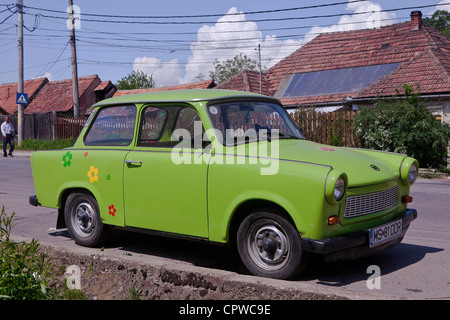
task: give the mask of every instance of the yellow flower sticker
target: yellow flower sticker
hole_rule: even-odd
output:
[[[88,176],[91,183],[98,181],[98,169],[93,166],[90,166],[90,170],[87,172],[87,176]]]

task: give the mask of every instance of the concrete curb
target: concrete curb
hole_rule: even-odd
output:
[[[51,260],[56,269],[60,273],[71,265],[78,266],[81,272],[80,279],[82,291],[92,300],[122,300],[127,299],[132,289],[138,289],[142,293],[141,300],[399,300],[398,297],[376,294],[353,292],[303,283],[296,281],[286,281],[243,275],[228,271],[199,267],[172,259],[141,255],[124,255],[120,256],[102,250],[82,247],[71,248],[40,242],[41,249]],[[13,236],[14,241],[30,241],[31,239]],[[68,275],[58,274],[62,284]]]

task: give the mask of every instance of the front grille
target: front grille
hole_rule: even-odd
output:
[[[351,218],[355,217],[369,214],[383,211],[388,209],[396,205],[398,201],[398,185],[393,187],[382,191],[372,193],[348,197],[346,201],[344,215],[345,218]]]

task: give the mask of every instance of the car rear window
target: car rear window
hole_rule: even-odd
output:
[[[136,107],[133,105],[125,105],[123,106],[116,106],[100,109],[96,115],[94,120],[87,133],[84,140],[84,144],[88,146],[126,146],[130,145],[133,139],[136,119]]]

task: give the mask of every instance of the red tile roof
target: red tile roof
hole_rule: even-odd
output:
[[[119,90],[115,92],[114,97],[126,95],[130,94],[147,92],[160,91],[168,90],[191,89],[211,89],[215,87],[216,85],[213,80],[206,80],[208,81],[204,81],[193,83],[167,87],[158,87],[143,89],[123,90]]]
[[[51,111],[64,112],[70,111],[73,107],[72,79],[65,79],[67,80],[54,81],[48,82],[39,92],[34,99],[25,110],[25,113],[39,113]],[[97,75],[92,75],[78,78],[78,81],[80,101],[80,114],[84,114],[87,108],[96,102],[96,97],[94,92],[95,88],[101,84],[101,81]]]
[[[332,102],[342,102],[352,98],[364,98],[395,94],[395,89],[401,89],[403,84],[418,85],[422,94],[434,94],[450,92],[450,40],[424,22],[418,30],[413,30],[412,21],[372,29],[327,33],[320,35],[281,61],[266,72],[265,92],[279,98],[284,105],[293,105],[316,104]],[[352,92],[311,96],[284,98],[280,96],[281,88],[285,85],[289,75],[311,72],[387,64],[400,63],[399,67],[369,86],[358,92]],[[230,89],[259,92],[259,78],[257,86],[248,84],[248,80],[244,79],[245,75],[241,73],[223,85]]]
[[[393,63],[402,63],[399,67],[378,81],[358,93],[351,92],[342,94],[311,97],[302,97],[286,99],[281,98],[283,103],[295,104],[318,103],[332,101],[342,101],[349,97],[374,97],[378,95],[392,95],[405,83],[419,86],[422,93],[450,92],[450,80],[449,76],[450,68],[450,40],[431,27],[425,24],[418,30],[412,30],[410,21],[374,29],[322,34],[301,48],[269,70],[268,77],[272,87],[278,89],[280,84],[286,75],[299,73]]]
[[[18,87],[17,83],[8,83],[0,85],[0,113],[13,114],[17,112],[17,108],[16,97]],[[37,78],[39,79],[26,80],[24,83],[24,93],[28,94],[28,98],[29,102],[33,100],[38,92],[44,85],[48,83],[48,78]]]
[[[260,79],[259,72],[247,70],[243,70],[233,77],[222,83],[216,88],[221,89],[232,89],[239,88],[239,90],[260,93]],[[261,74],[261,93],[263,94],[272,96],[274,93],[272,90],[265,74]]]

